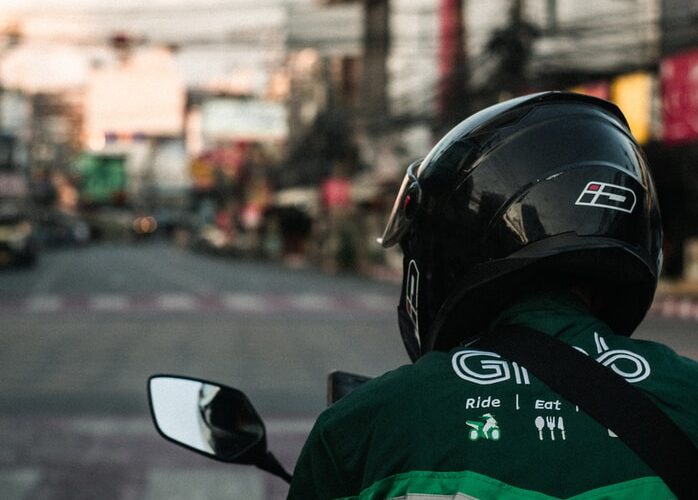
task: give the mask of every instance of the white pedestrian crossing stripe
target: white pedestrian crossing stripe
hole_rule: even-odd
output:
[[[202,310],[250,314],[258,314],[292,312],[309,313],[359,313],[374,314],[393,313],[398,297],[386,293],[366,292],[353,294],[349,293],[329,293],[325,294],[305,292],[298,293],[248,292],[221,291],[216,293],[203,294],[174,292],[145,295],[135,295],[112,293],[101,293],[90,295],[33,294],[28,296],[6,297],[0,302],[0,313],[18,314],[77,312],[113,313],[150,312],[194,312]],[[698,299],[657,295],[649,313],[658,316],[671,317],[698,322]]]
[[[291,296],[290,300],[295,307],[304,310],[326,311],[334,309],[336,306],[337,302],[330,297],[324,295],[314,294],[300,294],[296,296]]]
[[[372,293],[353,294],[286,293],[280,294],[259,292],[255,293],[227,292],[223,291],[216,294],[201,295],[192,293],[163,293],[148,295],[135,295],[111,293],[103,293],[91,295],[33,295],[0,302],[0,312],[18,313],[39,313],[90,312],[112,314],[139,312],[145,313],[162,312],[175,313],[179,312],[216,311],[247,314],[259,314],[293,312],[313,314],[334,313],[391,313],[396,298],[389,295]]]
[[[374,294],[362,294],[353,298],[354,301],[358,303],[360,307],[372,310],[390,310],[392,311],[397,304],[396,297],[386,295]]]
[[[195,296],[187,294],[166,294],[158,297],[157,301],[160,310],[173,311],[182,311],[193,310],[197,308],[198,302],[197,298]]]
[[[239,311],[266,312],[269,308],[268,301],[264,300],[261,296],[250,294],[230,293],[223,296],[222,300],[224,307],[230,310]]]
[[[90,299],[90,308],[99,311],[115,311],[126,310],[130,306],[128,297],[121,295],[105,294],[95,296]]]

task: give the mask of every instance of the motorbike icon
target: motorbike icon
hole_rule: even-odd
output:
[[[471,441],[475,441],[481,438],[496,441],[500,439],[501,432],[496,420],[490,413],[486,413],[477,419],[465,421],[467,426],[471,427],[468,433],[468,437]]]

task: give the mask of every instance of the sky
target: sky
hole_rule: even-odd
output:
[[[140,0],[121,0],[117,3],[103,0],[0,0],[0,8],[15,8],[23,10],[53,8],[60,10],[92,8],[97,9],[104,9],[121,10],[125,8],[135,7],[144,8],[154,8],[200,4],[198,5],[212,4],[263,5],[276,5],[284,3],[305,3],[309,0],[258,0],[254,1],[250,0],[150,0],[146,3]]]
[[[205,85],[213,79],[240,74],[259,82],[283,61],[282,40],[290,8],[294,11],[293,19],[299,20],[291,34],[327,36],[335,39],[352,31],[352,23],[334,24],[312,22],[313,16],[298,15],[312,7],[319,8],[320,0],[111,0],[0,0],[0,31],[14,21],[20,21],[27,36],[20,52],[0,48],[0,80],[6,85],[19,81],[18,85],[34,90],[81,84],[92,63],[109,60],[113,55],[105,43],[111,35],[122,31],[149,43],[176,43],[180,45],[175,61],[189,86]],[[435,0],[393,0],[392,5],[394,35],[403,41],[393,44],[394,57],[390,67],[398,76],[394,80],[404,86],[414,87],[412,80],[425,73],[425,62],[433,58],[436,16],[430,15],[438,5]],[[357,28],[356,40],[348,45],[359,47],[360,33]],[[360,4],[352,5],[358,11]]]
[[[211,37],[235,30],[255,29],[260,27],[278,25],[284,13],[284,9],[294,5],[308,4],[311,0],[260,0],[253,2],[249,0],[161,0],[145,2],[130,0],[121,0],[117,3],[95,0],[0,0],[0,27],[18,19],[29,37],[72,36],[82,40],[103,37],[112,31],[129,31],[135,35],[167,40],[186,39],[196,36],[200,38],[206,35]]]
[[[26,87],[32,90],[46,90],[82,82],[91,64],[114,57],[104,45],[113,34],[124,32],[145,44],[179,44],[177,63],[188,85],[202,84],[214,78],[237,72],[264,72],[278,63],[280,35],[286,17],[285,9],[309,4],[315,0],[148,0],[121,0],[117,2],[97,0],[0,0],[0,31],[15,22],[21,23],[25,38],[22,48],[13,50],[0,46],[0,77],[5,85]]]

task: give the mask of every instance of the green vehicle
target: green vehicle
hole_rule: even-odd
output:
[[[120,154],[85,152],[77,160],[76,167],[81,179],[80,192],[82,203],[87,206],[122,206],[126,200],[127,177],[126,166],[126,154]]]
[[[475,441],[481,438],[495,441],[499,440],[501,432],[495,419],[491,413],[486,413],[476,420],[468,420],[465,424],[472,428],[468,431],[468,436],[471,441]]]

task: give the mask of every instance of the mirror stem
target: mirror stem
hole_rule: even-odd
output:
[[[290,484],[292,479],[292,475],[287,472],[281,464],[271,452],[267,451],[263,458],[259,462],[255,464],[257,467],[281,478],[285,481]]]

